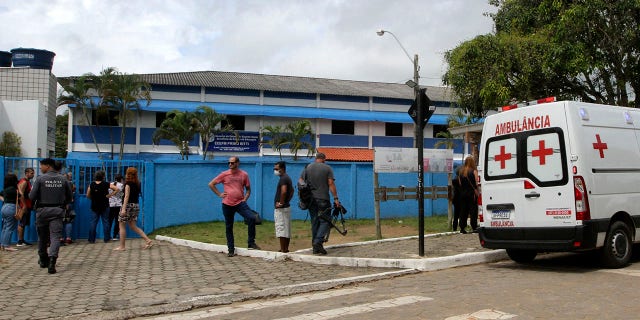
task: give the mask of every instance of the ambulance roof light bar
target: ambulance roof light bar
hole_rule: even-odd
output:
[[[529,106],[539,104],[553,102],[555,102],[557,97],[553,96],[541,99],[518,103],[517,104],[513,104],[501,107],[501,108],[497,111],[502,112],[514,109],[521,107]]]

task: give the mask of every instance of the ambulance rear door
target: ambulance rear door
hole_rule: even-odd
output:
[[[565,227],[575,225],[575,208],[573,193],[573,185],[569,178],[567,153],[568,145],[566,111],[564,102],[555,102],[512,110],[488,117],[485,122],[485,129],[493,133],[483,144],[483,172],[482,193],[484,228],[520,228]],[[538,236],[522,234],[520,238],[530,238]]]

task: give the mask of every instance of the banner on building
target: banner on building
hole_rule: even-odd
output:
[[[226,133],[216,134],[209,143],[207,151],[216,152],[250,153],[259,153],[259,146],[260,136],[259,132],[247,131],[238,131],[238,137],[233,133]]]
[[[381,173],[397,173],[418,172],[418,153],[416,148],[398,148],[376,147],[374,150],[374,172]],[[423,149],[423,156],[424,172],[437,173],[451,173],[453,170],[453,149]]]

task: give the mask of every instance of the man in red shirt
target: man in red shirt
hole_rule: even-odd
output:
[[[222,209],[225,220],[227,245],[228,247],[228,256],[231,257],[235,256],[235,251],[233,229],[234,217],[236,212],[243,216],[247,222],[248,226],[248,249],[260,249],[255,242],[256,229],[255,228],[255,219],[250,208],[246,202],[251,193],[249,177],[247,173],[239,168],[239,157],[230,157],[228,161],[229,169],[221,173],[208,183],[210,188],[218,197],[222,198]],[[223,185],[223,192],[219,191],[216,185],[222,183]]]
[[[32,188],[30,180],[34,177],[36,171],[32,168],[26,168],[24,172],[25,176],[18,182],[18,192],[19,196],[18,207],[19,222],[17,230],[18,230],[18,242],[16,246],[32,245],[32,244],[24,240],[24,233],[25,227],[30,225],[31,212],[32,208],[32,203],[29,198],[29,194]]]

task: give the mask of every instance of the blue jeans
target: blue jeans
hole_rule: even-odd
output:
[[[1,210],[2,218],[2,232],[0,236],[0,243],[3,247],[7,247],[10,245],[12,233],[15,232],[18,222],[15,218],[16,209],[16,205],[12,203],[4,203]]]
[[[239,204],[235,206],[231,206],[222,204],[222,209],[225,220],[226,234],[227,245],[230,253],[231,252],[235,251],[233,228],[235,213],[239,213],[247,222],[248,226],[248,246],[251,246],[255,244],[255,237],[256,233],[255,222],[252,212],[248,205],[244,201]]]
[[[69,239],[71,239],[72,230],[73,228],[73,224],[70,222],[67,222],[63,223],[63,238],[65,237]]]
[[[331,227],[330,222],[331,213],[327,209],[331,209],[331,204],[328,200],[318,199],[314,198],[309,207],[309,211],[311,219],[312,233],[312,245],[321,245],[324,243],[324,239],[326,235],[329,231]],[[329,217],[329,220],[323,219],[318,216],[324,213],[325,216]]]
[[[91,215],[89,232],[88,241],[91,243],[95,243],[96,239],[96,232],[98,220],[102,220],[104,243],[109,242],[111,238],[110,237],[110,228],[108,219],[109,213],[109,207],[106,207],[102,212],[98,212],[92,211],[92,215]]]

